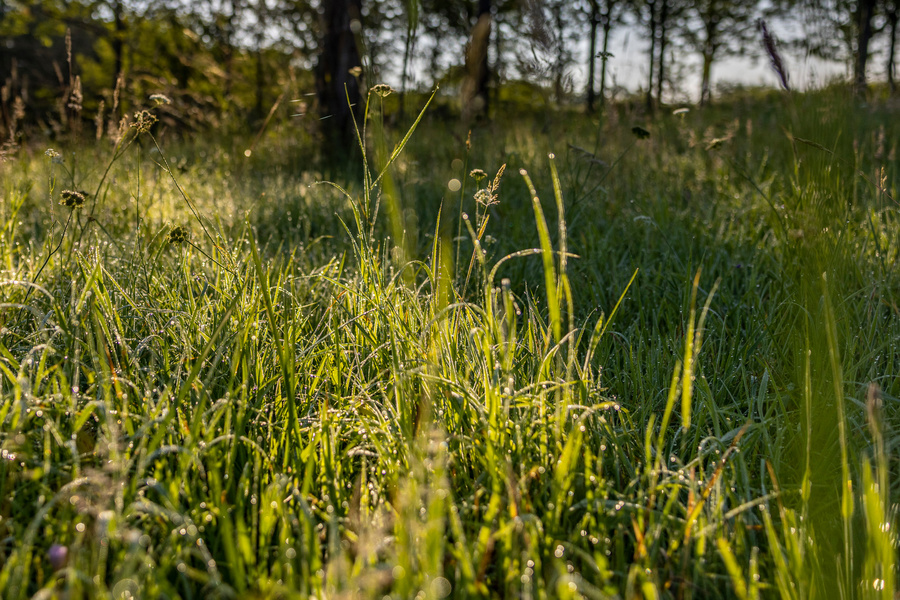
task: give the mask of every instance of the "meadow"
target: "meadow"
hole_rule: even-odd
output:
[[[396,123],[396,96],[369,95],[368,116],[346,168],[321,166],[311,128],[297,120],[279,119],[259,136],[185,133],[165,122],[164,106],[153,107],[97,141],[89,126],[51,143],[23,145],[0,169],[0,597],[10,598],[893,598],[897,588],[897,447],[900,353],[897,103],[877,96],[865,103],[839,86],[808,93],[742,92],[703,109],[661,110],[652,118],[624,103],[592,116],[574,111],[502,111],[492,120],[461,127],[438,102]]]

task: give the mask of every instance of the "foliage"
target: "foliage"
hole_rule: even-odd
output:
[[[468,141],[443,120],[423,116],[414,135],[382,127],[385,98],[370,97],[363,138],[364,175],[311,186],[319,177],[292,162],[303,148],[293,136],[268,134],[245,156],[246,140],[228,137],[179,142],[147,113],[127,122],[118,139],[42,153],[25,146],[2,167],[0,329],[0,591],[4,598],[109,596],[194,597],[742,597],[894,597],[896,462],[887,459],[896,441],[900,326],[895,122],[888,107],[859,110],[840,89],[807,95],[744,97],[702,113],[680,111],[646,123],[620,105],[593,122],[578,114],[512,119],[474,128]],[[86,190],[82,207],[62,206],[64,190]]]

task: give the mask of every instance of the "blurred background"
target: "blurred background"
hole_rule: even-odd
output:
[[[32,133],[57,137],[77,120],[101,138],[122,117],[147,104],[152,93],[165,96],[164,120],[184,132],[215,128],[256,131],[275,114],[317,135],[350,137],[351,116],[359,114],[359,95],[374,84],[387,83],[398,92],[389,111],[389,122],[407,119],[423,104],[420,96],[440,87],[437,100],[448,117],[478,118],[519,109],[596,111],[609,101],[625,101],[650,112],[659,104],[707,103],[738,88],[778,85],[804,89],[842,79],[862,90],[872,81],[885,83],[884,92],[894,93],[896,31],[900,4],[896,0],[417,0],[0,0],[0,126],[8,148]],[[768,53],[760,28],[763,19],[770,33]],[[769,67],[772,60],[781,61],[781,75]]]

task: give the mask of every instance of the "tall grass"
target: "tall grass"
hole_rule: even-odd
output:
[[[896,590],[894,522],[898,352],[896,179],[891,132],[839,99],[822,93],[799,97],[793,110],[770,98],[646,123],[650,139],[633,139],[634,115],[616,112],[600,126],[606,142],[591,151],[593,135],[556,122],[547,138],[529,123],[473,130],[470,147],[423,114],[417,133],[382,128],[385,99],[373,99],[359,137],[365,166],[363,178],[307,187],[314,177],[291,174],[289,161],[253,162],[267,143],[277,156],[282,139],[264,140],[244,165],[220,148],[171,144],[158,132],[133,130],[113,152],[99,147],[84,156],[25,156],[3,168],[0,376],[0,587],[3,597],[633,598],[638,597],[893,597]],[[62,189],[94,189],[80,210],[58,205]]]

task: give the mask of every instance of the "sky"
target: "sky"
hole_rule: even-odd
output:
[[[608,86],[613,83],[632,91],[646,88],[647,74],[647,43],[640,32],[631,27],[623,27],[612,35],[609,47],[613,57],[608,60]],[[734,84],[775,87],[780,84],[765,55],[754,58],[744,57],[729,57],[713,63],[712,78],[714,93],[717,85]],[[798,56],[796,52],[789,52],[781,48],[793,88],[802,89],[814,88],[829,82],[836,77],[847,76],[847,67],[842,63],[827,61],[811,56]],[[700,64],[699,57],[691,55],[679,60],[684,68],[684,79],[678,94],[667,97],[667,102],[698,101],[700,90]],[[871,78],[884,78],[883,58],[875,56],[870,73]],[[586,69],[579,67],[576,74],[576,86],[584,87],[586,79]],[[758,49],[762,54],[762,46],[760,41]],[[586,50],[578,53],[585,57]]]

